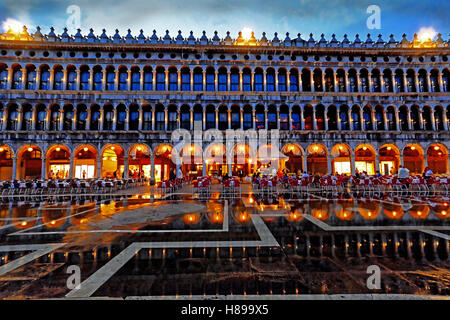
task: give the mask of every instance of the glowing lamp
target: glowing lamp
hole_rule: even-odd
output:
[[[387,147],[387,150],[391,150],[392,149],[389,145],[389,147]]]
[[[56,150],[58,152],[61,150],[60,147],[57,147]]]
[[[365,146],[364,145],[363,150],[367,150],[367,147]]]
[[[32,152],[33,150],[33,148],[31,147],[27,149],[29,151],[27,152]]]
[[[88,150],[88,148],[86,147],[83,149],[86,153]]]
[[[0,148],[0,152],[3,152],[4,150],[4,148]]]
[[[415,150],[415,147],[413,146],[409,149],[414,150]]]
[[[109,149],[114,150],[116,148],[113,146]]]

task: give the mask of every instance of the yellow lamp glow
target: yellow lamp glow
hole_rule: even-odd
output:
[[[86,153],[88,150],[88,148],[86,147],[83,149]]]
[[[56,150],[58,152],[61,150],[60,147],[57,147]]]
[[[4,148],[0,148],[0,152],[3,152],[4,150]]]
[[[437,31],[432,27],[423,27],[419,30],[418,34],[418,38],[420,42],[423,42],[430,41],[437,35]]]
[[[31,152],[33,151],[33,148],[31,147],[27,149],[30,153]]]

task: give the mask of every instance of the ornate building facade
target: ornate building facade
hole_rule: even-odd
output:
[[[282,167],[294,172],[305,171],[313,174],[338,173],[354,174],[358,170],[373,174],[377,171],[389,175],[402,165],[419,174],[428,166],[436,173],[449,173],[450,121],[450,95],[449,42],[441,39],[420,41],[415,34],[413,41],[408,41],[405,34],[399,43],[392,35],[386,43],[381,35],[374,41],[368,35],[366,40],[344,38],[339,42],[334,35],[328,42],[322,34],[320,40],[288,37],[268,40],[264,32],[261,39],[225,36],[222,40],[215,31],[214,37],[183,37],[180,30],[177,37],[153,35],[147,38],[144,34],[120,36],[118,30],[112,38],[104,32],[98,37],[92,31],[84,37],[79,30],[73,37],[66,32],[57,36],[52,27],[48,35],[42,35],[39,26],[35,34],[8,32],[0,35],[0,179],[126,177],[141,173],[156,182],[167,178],[169,170],[176,167],[171,160],[171,131],[181,128],[193,132],[195,122],[204,131],[238,129],[246,131],[279,129]],[[212,146],[212,152],[224,156],[223,162],[202,157],[195,163],[182,165],[183,175],[251,173],[265,164],[250,155],[255,153],[244,140],[230,147],[211,141],[189,147],[193,154]],[[225,153],[244,157],[246,163],[225,163]],[[272,147],[258,144],[257,149]]]

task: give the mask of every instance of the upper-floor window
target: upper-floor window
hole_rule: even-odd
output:
[[[160,68],[157,69],[156,78],[156,90],[159,91],[164,91],[165,89],[165,74],[164,69]]]
[[[68,68],[67,81],[67,89],[70,90],[76,90],[77,80],[77,74],[74,68],[70,68],[69,70]]]
[[[206,91],[215,91],[215,75],[213,70],[208,70],[208,72],[206,74]]]
[[[30,68],[27,73],[27,78],[26,89],[31,90],[35,90],[36,88],[36,72],[33,68],[32,71]],[[0,87],[1,89],[1,85],[0,83]]]
[[[93,90],[97,91],[101,91],[102,90],[103,72],[99,69],[94,69],[94,77]]]
[[[80,78],[80,90],[89,90],[89,82],[90,74],[88,69],[87,68],[83,68],[81,69]]]
[[[239,91],[239,74],[234,68],[231,72],[230,77],[230,91]]]
[[[278,91],[279,91],[283,92],[287,90],[286,80],[286,71],[283,69],[279,71],[278,76]]]
[[[123,69],[119,70],[119,88],[117,88],[121,91],[126,91],[128,86],[127,79],[128,81],[128,73],[126,69],[125,68],[121,68]]]
[[[144,85],[143,83],[144,88],[143,89],[148,91],[153,90],[153,74],[151,70],[149,69],[144,69]]]
[[[49,90],[50,80],[50,73],[48,67],[44,67],[46,68],[41,69],[41,74],[40,89],[43,90]]]
[[[132,91],[136,91],[140,90],[140,73],[138,69],[133,69],[131,75],[131,89]]]
[[[221,69],[220,71],[219,69],[218,80],[218,91],[227,91],[227,71],[223,69]]]
[[[181,73],[181,90],[184,91],[190,91],[190,75],[189,70],[185,69],[183,69]]]
[[[177,91],[178,89],[178,75],[176,70],[170,70],[169,73],[169,91]]]
[[[194,86],[193,90],[196,91],[202,91],[203,89],[203,75],[201,70],[197,69],[195,70],[194,71]]]
[[[23,74],[22,70],[18,67],[16,68],[14,68],[13,73],[12,85],[12,89],[22,89],[22,78]]]
[[[298,74],[296,70],[292,70],[290,73],[289,77],[290,83],[290,90],[291,92],[295,92],[299,91],[299,89]]]
[[[1,69],[0,70],[0,89],[7,89],[8,77],[8,70],[5,68]]]
[[[263,75],[261,71],[256,71],[254,75],[254,91],[264,91]]]
[[[270,70],[267,71],[266,78],[266,91],[272,92],[275,91],[275,75],[274,71],[270,69]]]
[[[58,68],[54,69],[54,83],[53,85],[55,90],[63,90],[63,79],[64,75],[62,70],[61,68]]]

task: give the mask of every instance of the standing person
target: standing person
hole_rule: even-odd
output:
[[[86,170],[83,170],[82,174],[82,178],[85,179],[86,179]]]
[[[170,172],[169,176],[169,180],[172,181],[176,179],[176,176],[173,168]]]
[[[432,177],[433,173],[431,169],[428,167],[426,167],[423,173],[423,177],[427,180]]]

